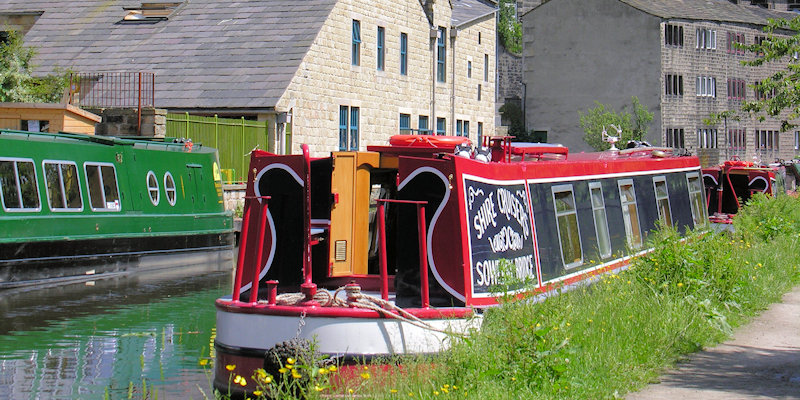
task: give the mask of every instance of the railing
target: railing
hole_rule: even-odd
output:
[[[245,212],[243,217],[239,251],[232,295],[232,301],[239,302],[245,256],[249,231],[249,222],[251,212],[255,205],[263,204],[260,211],[259,230],[257,233],[257,258],[254,270],[251,289],[250,301],[251,305],[257,303],[260,270],[262,264],[264,237],[266,227],[268,204],[269,196],[246,196],[245,201],[259,200],[254,205],[251,201],[250,207],[245,207]]]
[[[68,104],[83,108],[133,108],[137,109],[138,124],[137,131],[141,131],[141,122],[142,108],[149,107],[154,107],[155,75],[151,72],[100,72],[98,73],[72,73],[70,77],[68,97]]]
[[[388,301],[388,277],[386,253],[385,230],[385,203],[415,204],[417,209],[418,229],[419,257],[420,279],[421,308],[429,308],[430,304],[429,297],[427,252],[425,207],[426,201],[395,200],[389,199],[378,199],[378,216],[380,268],[381,288],[381,299]]]
[[[249,162],[249,154],[254,148],[270,151],[268,136],[268,122],[247,120],[243,118],[237,119],[220,118],[216,116],[211,117],[197,116],[184,114],[167,114],[166,135],[170,137],[182,137],[191,139],[196,143],[200,143],[218,150],[222,172],[225,183],[243,182],[246,180]]]

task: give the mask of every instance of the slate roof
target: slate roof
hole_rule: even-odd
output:
[[[452,11],[451,21],[452,25],[458,27],[493,13],[497,12],[497,7],[495,3],[487,1],[475,0],[452,0],[453,12]]]
[[[151,71],[156,73],[156,106],[169,108],[266,109],[273,107],[284,92],[300,63],[337,0],[190,0],[167,21],[151,24],[119,24],[125,13],[122,7],[139,7],[143,1],[117,0],[0,0],[0,13],[27,11],[45,11],[24,38],[27,45],[35,47],[39,53],[34,61],[42,72],[50,72],[57,66],[70,68],[77,72],[116,72]]]
[[[727,0],[620,0],[620,1],[647,13],[666,19],[681,19],[715,21],[726,22],[765,25],[768,18],[781,18],[790,19],[798,14],[782,11],[770,10],[755,6],[734,4]]]

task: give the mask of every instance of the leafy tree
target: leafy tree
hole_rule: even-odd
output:
[[[25,47],[21,36],[13,31],[8,33],[5,41],[0,43],[0,102],[59,102],[69,81],[70,71],[58,71],[54,74],[45,76],[40,78],[32,76],[33,65],[31,61],[36,53],[34,49]]]
[[[642,105],[637,97],[633,95],[631,99],[633,112],[632,114],[625,111],[617,112],[611,107],[596,101],[596,107],[589,109],[585,114],[579,111],[580,119],[580,124],[584,131],[584,141],[597,151],[602,151],[610,148],[611,144],[604,141],[602,137],[604,127],[610,136],[616,136],[617,132],[609,125],[614,125],[622,129],[622,134],[618,141],[623,145],[631,140],[642,140],[646,135],[654,115],[648,111],[646,107]]]
[[[516,54],[522,53],[522,27],[516,16],[516,0],[500,0],[499,7],[499,19],[497,29],[498,35],[503,46],[509,51]]]
[[[790,20],[780,19],[774,20],[770,19],[764,30],[767,34],[767,38],[761,43],[745,46],[737,45],[756,55],[754,59],[741,62],[745,65],[757,67],[770,63],[779,63],[786,64],[786,68],[782,69],[753,86],[756,91],[765,94],[760,100],[748,101],[742,104],[742,110],[758,116],[759,121],[764,121],[767,116],[781,119],[782,130],[788,130],[796,125],[789,121],[797,120],[800,116],[800,61],[797,56],[800,52],[800,16]]]
[[[525,135],[526,133],[523,121],[523,111],[519,106],[513,103],[506,103],[499,108],[499,112],[503,114],[503,118],[509,122],[509,129],[508,134],[517,138]]]

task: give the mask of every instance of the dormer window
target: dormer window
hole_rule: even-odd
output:
[[[169,19],[183,4],[183,2],[146,2],[137,7],[122,7],[126,12],[121,23],[155,23]]]

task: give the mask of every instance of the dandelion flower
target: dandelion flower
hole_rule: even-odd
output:
[[[370,374],[368,372],[364,372],[360,374],[361,378],[365,380],[370,379]]]
[[[231,364],[225,366],[225,367],[228,371],[232,371],[237,367],[234,365],[229,365]]]

